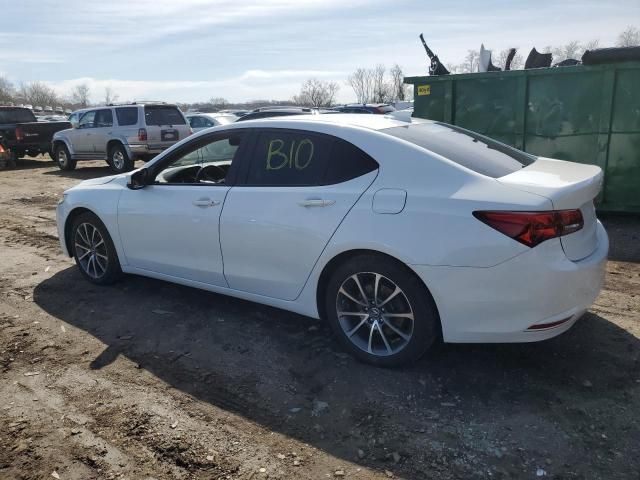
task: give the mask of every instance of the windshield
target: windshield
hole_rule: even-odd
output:
[[[31,110],[21,108],[17,108],[13,109],[0,109],[0,124],[24,123],[33,122],[37,121],[37,120]]]
[[[184,118],[176,106],[145,106],[145,121],[147,126],[152,125],[185,125],[186,123]]]
[[[224,125],[232,123],[236,121],[238,117],[231,115],[227,115],[229,116],[219,116],[215,117],[215,121],[216,119],[220,124]]]
[[[497,178],[510,174],[534,162],[536,157],[481,135],[459,127],[438,122],[411,123],[406,126],[396,127],[381,130],[385,133],[410,142],[446,158],[476,172],[490,177]]]

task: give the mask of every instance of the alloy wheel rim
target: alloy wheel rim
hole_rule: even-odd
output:
[[[65,151],[64,150],[60,150],[58,153],[58,160],[61,165],[66,165],[67,161],[67,156]]]
[[[118,169],[122,169],[124,165],[124,156],[122,152],[120,151],[115,151],[113,155],[113,163],[117,170]]]
[[[105,242],[98,229],[90,223],[83,223],[78,226],[75,236],[75,244],[77,260],[84,272],[91,277],[95,279],[101,278],[106,272],[108,264],[108,254]]]
[[[351,343],[368,354],[376,356],[387,356],[396,354],[406,347],[412,338],[414,327],[414,313],[407,296],[397,284],[388,278],[378,273],[372,272],[360,272],[347,277],[339,288],[336,300],[336,310],[339,323],[342,330]]]

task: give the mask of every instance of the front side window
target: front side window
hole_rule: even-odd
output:
[[[247,179],[247,185],[264,186],[308,186],[321,184],[325,173],[329,151],[332,143],[330,138],[303,131],[269,130],[259,133],[257,143],[252,152],[250,168]]]
[[[136,125],[138,122],[138,107],[122,107],[120,108],[116,108],[116,113],[117,119],[119,126],[125,126]]]
[[[95,119],[96,111],[88,111],[81,116],[79,123],[78,128],[93,128]]]
[[[100,110],[96,112],[95,119],[95,127],[99,128],[102,127],[111,127],[113,124],[113,117],[112,113],[110,109],[103,109],[105,110]]]
[[[244,132],[226,134],[222,136],[217,136],[213,139],[202,140],[192,147],[179,154],[157,174],[155,180],[155,184],[206,184],[210,185],[225,184],[227,176],[244,138]]]
[[[458,164],[476,172],[494,178],[498,178],[514,172],[534,162],[536,157],[491,139],[487,137],[456,126],[438,122],[425,122],[423,123],[413,123],[405,126],[388,128],[381,131],[395,137],[402,139],[440,155]]]

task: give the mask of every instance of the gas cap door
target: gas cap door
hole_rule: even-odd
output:
[[[386,189],[381,189],[375,192],[373,199],[373,212],[380,214],[398,214],[404,209],[406,202],[407,192],[401,189],[397,189],[385,188]]]

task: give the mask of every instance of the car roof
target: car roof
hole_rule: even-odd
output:
[[[387,115],[367,115],[343,113],[337,113],[329,115],[295,115],[289,116],[271,117],[249,120],[236,124],[239,127],[249,127],[252,125],[259,125],[264,128],[272,127],[275,128],[289,128],[293,125],[297,128],[303,128],[307,126],[313,129],[313,125],[322,124],[330,124],[340,126],[352,126],[364,128],[372,130],[380,130],[388,128],[405,126],[409,123],[394,118]],[[432,123],[428,120],[412,118],[410,123]]]
[[[200,116],[219,117],[223,117],[236,116],[232,113],[210,112],[193,112],[189,113],[186,113],[185,116],[187,117]]]

